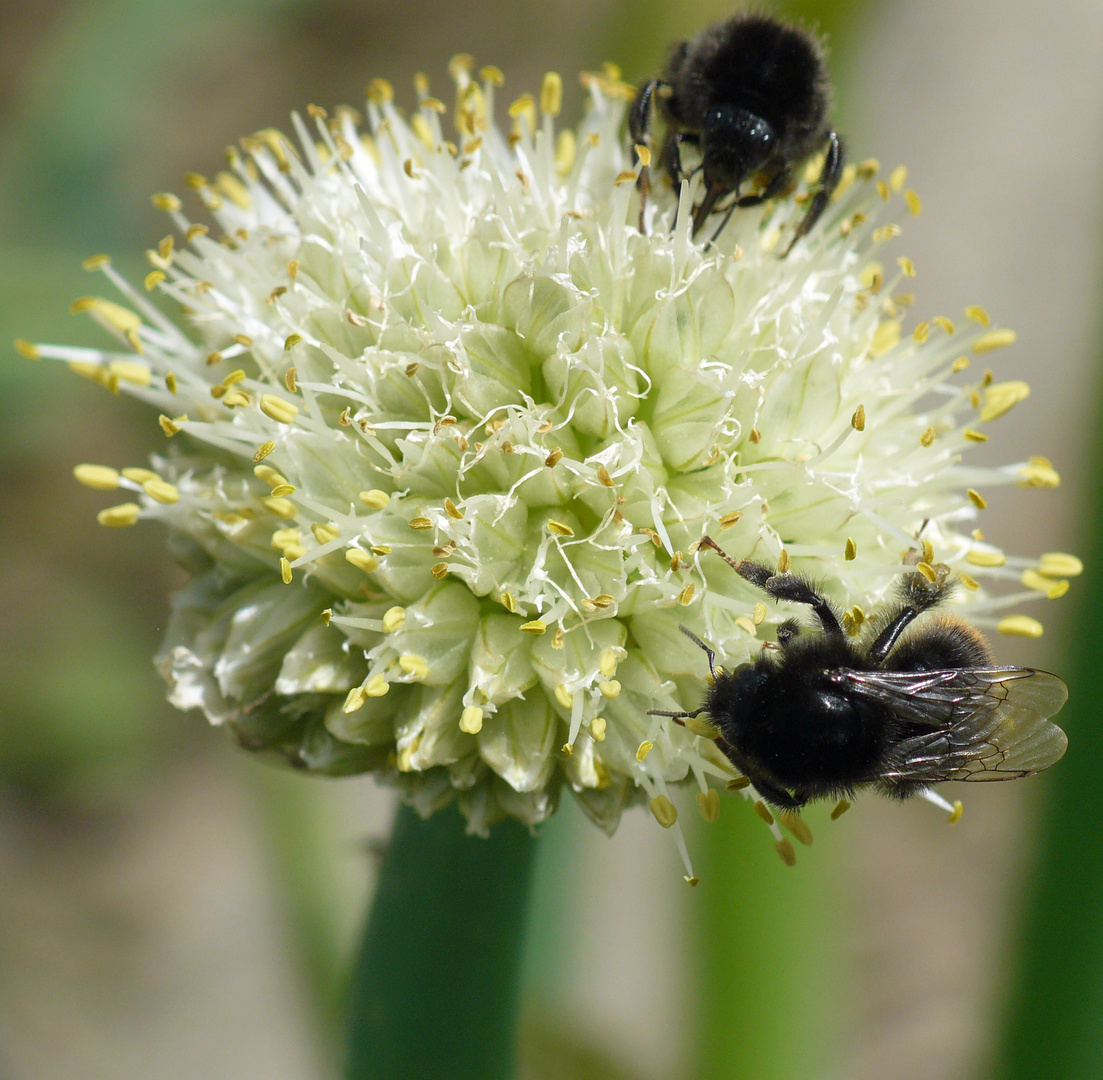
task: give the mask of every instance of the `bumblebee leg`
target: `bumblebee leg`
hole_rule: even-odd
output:
[[[702,707],[690,712],[681,711],[647,710],[646,715],[663,716],[674,720],[682,726],[685,726],[683,722],[686,718],[695,718],[706,710]]]
[[[628,128],[636,161],[640,160],[639,153],[634,149],[638,146],[651,150],[650,125],[653,95],[659,81],[651,80],[639,90],[630,108],[628,118]],[[636,185],[640,195],[639,228],[643,232],[646,202],[651,190],[649,165],[642,163]]]
[[[835,131],[830,131],[826,137],[827,145],[825,161],[820,177],[820,188],[814,196],[804,217],[786,248],[780,257],[785,258],[791,250],[796,241],[807,234],[814,226],[826,208],[839,182],[845,161],[845,151],[842,143]]]
[[[705,536],[698,544],[714,549],[741,576],[764,591],[774,599],[804,604],[811,607],[825,633],[835,635],[843,635],[842,625],[830,604],[808,581],[797,575],[778,574],[768,566],[746,560],[733,560],[722,551],[709,536]]]
[[[758,794],[764,801],[777,808],[790,811],[796,811],[802,808],[807,802],[807,797],[798,792],[791,794],[781,787],[751,771],[743,770]]]
[[[706,653],[710,669],[710,674],[715,678],[716,676],[715,661],[715,653],[713,649],[686,627],[683,625],[679,625],[679,630],[689,638],[700,648]]]
[[[941,578],[931,583],[919,570],[905,574],[900,586],[900,605],[881,630],[869,649],[869,658],[876,663],[881,663],[887,657],[906,628],[923,612],[938,605],[952,589],[953,583],[948,579]]]

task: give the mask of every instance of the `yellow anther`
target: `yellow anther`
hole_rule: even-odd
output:
[[[952,335],[955,330],[953,322],[944,316],[933,316],[931,321],[942,329],[948,335]]]
[[[899,193],[903,187],[907,177],[907,168],[902,165],[898,165],[891,173],[889,179],[889,185],[892,192]]]
[[[555,687],[554,694],[556,699],[563,708],[570,709],[573,704],[573,695],[564,684],[560,684]]]
[[[240,209],[247,210],[251,208],[252,202],[248,190],[238,177],[228,172],[223,171],[217,174],[216,183],[220,192]]]
[[[916,274],[915,266],[912,260],[906,256],[902,256],[897,259],[897,263],[901,270],[903,275],[907,278],[914,278]]]
[[[1003,552],[992,549],[972,548],[966,555],[966,561],[973,565],[983,567],[997,567],[1005,565],[1007,560],[1006,556]]]
[[[988,436],[985,434],[971,429],[965,428],[962,433],[963,437],[968,441],[980,443],[988,441]]]
[[[293,576],[289,560],[285,557],[281,557],[279,562],[281,577],[285,584],[290,584]]]
[[[14,342],[14,346],[17,352],[26,359],[35,360],[40,359],[40,353],[38,347],[33,343],[25,339],[17,338]]]
[[[501,593],[500,601],[505,608],[511,613],[516,613],[517,609],[517,603],[515,598],[509,591]]]
[[[111,265],[111,260],[109,256],[105,254],[98,254],[85,258],[82,262],[82,269],[89,271],[100,269]]]
[[[924,343],[929,337],[930,324],[924,321],[917,324],[913,332],[913,339],[920,344]]]
[[[922,561],[932,565],[935,561],[934,548],[932,543],[928,540],[924,539],[922,542],[922,548],[923,556]]]
[[[649,801],[649,807],[654,817],[663,828],[671,828],[677,820],[677,810],[667,796],[659,794]]]
[[[721,516],[719,520],[719,525],[721,530],[727,529],[733,526],[740,520],[743,515],[743,511],[734,511]]]
[[[1044,628],[1039,621],[1024,615],[1011,615],[1003,618],[997,623],[997,632],[1007,635],[1037,638],[1042,637]]]
[[[762,624],[767,614],[767,609],[765,603],[757,602],[753,609],[751,618],[753,623],[756,627]]]
[[[166,373],[165,377],[165,384],[170,393],[175,395],[177,392],[177,380],[175,374],[171,371]]]
[[[1083,571],[1083,562],[1072,554],[1053,552],[1055,553],[1045,553],[1040,556],[1038,571],[1048,577],[1057,577],[1061,578],[1079,576]]]
[[[615,698],[619,696],[621,692],[621,684],[618,680],[614,680],[604,681],[599,683],[598,688],[603,697],[608,698]]]
[[[350,714],[356,711],[362,707],[366,701],[367,697],[365,690],[362,686],[358,686],[349,690],[342,708],[343,713]]]
[[[300,264],[299,260],[295,259],[290,259],[287,263],[286,270],[288,277],[293,280],[296,279]]]
[[[382,621],[382,626],[383,632],[388,634],[396,632],[402,627],[406,620],[406,609],[401,606],[392,606],[384,615]]]
[[[544,114],[554,117],[559,114],[562,102],[562,80],[560,74],[553,72],[548,72],[544,77],[541,88],[540,97],[540,109]]]
[[[389,691],[390,685],[379,672],[370,677],[364,685],[364,690],[368,697],[381,697],[386,695]]]
[[[262,394],[260,401],[260,408],[268,417],[280,423],[287,424],[293,423],[299,411],[299,407],[273,394]]]
[[[379,544],[370,546],[371,553],[380,557],[391,554],[391,549],[390,545],[382,544]]]
[[[549,518],[547,522],[547,527],[549,531],[558,536],[565,537],[574,537],[574,530],[568,525]]]
[[[159,284],[166,279],[166,274],[160,270],[154,270],[147,274],[144,280],[144,286],[147,291],[151,291]]]
[[[526,92],[509,104],[508,113],[512,119],[516,119],[524,115],[531,117],[535,110],[535,101],[531,94]]]
[[[345,557],[348,562],[359,569],[367,573],[372,573],[379,567],[379,560],[369,553],[357,548],[348,548],[345,553]]]
[[[1015,330],[1003,329],[988,332],[977,339],[973,345],[973,353],[978,354],[983,354],[1014,343],[1018,339]]]
[[[844,798],[845,799],[840,799],[830,813],[831,820],[836,820],[849,809],[852,804]]]
[[[692,889],[698,886],[700,881],[699,877],[695,875],[683,875],[683,879]]]
[[[865,265],[859,273],[859,282],[864,289],[868,289],[875,292],[879,290],[883,280],[883,272],[884,268],[881,262],[874,260]]]
[[[936,435],[936,429],[932,426],[928,426],[921,435],[920,440],[921,445],[925,447],[930,447],[934,442]]]
[[[332,616],[332,608],[326,608],[321,611],[320,616],[323,623],[326,627],[329,627]]]
[[[423,679],[427,677],[429,673],[429,664],[425,657],[415,654],[404,654],[399,657],[399,665],[405,673],[419,679]]]
[[[486,82],[494,86],[499,87],[503,86],[505,79],[504,74],[501,69],[493,65],[486,65],[481,68],[479,73],[481,78]]]
[[[889,319],[879,323],[874,333],[870,347],[870,354],[876,358],[893,348],[899,342],[901,335],[901,323],[894,319]]]
[[[936,583],[938,579],[938,575],[932,566],[926,562],[920,561],[916,567],[917,571],[930,583]]]
[[[597,477],[600,484],[605,487],[610,488],[616,486],[607,469],[604,465],[599,465],[597,471]]]
[[[429,518],[422,516],[416,516],[409,520],[408,524],[411,529],[418,531],[423,531],[433,528],[433,523]]]
[[[697,792],[696,797],[697,806],[702,817],[707,823],[715,823],[718,819],[720,811],[720,800],[718,791],[714,788],[704,792]]]
[[[693,600],[695,593],[695,586],[691,581],[679,592],[678,601],[682,606],[688,606]]]
[[[919,195],[912,189],[907,189],[904,193],[904,199],[912,216],[918,216],[922,210],[922,205]]]
[[[638,745],[635,757],[637,762],[642,763],[646,758],[655,745],[651,740],[645,740]]]
[[[553,635],[552,648],[556,650],[563,650],[565,643],[565,633],[562,626],[558,625]]]
[[[289,484],[285,477],[272,467],[263,464],[259,464],[254,467],[254,475],[272,489]]]
[[[390,500],[390,495],[382,490],[376,489],[372,489],[359,492],[359,499],[366,504],[370,509],[377,510],[385,508],[388,504]]]
[[[796,853],[791,842],[788,838],[783,838],[775,843],[775,850],[784,863],[791,867],[796,865]]]
[[[611,594],[601,593],[594,597],[590,598],[590,602],[595,608],[602,609],[606,609],[615,605],[616,599]]]
[[[450,498],[444,498],[444,509],[449,517],[455,520],[462,520],[464,516],[462,511],[457,508]]]
[[[374,104],[385,104],[393,101],[394,95],[393,87],[386,79],[375,77],[369,83],[365,93]]]
[[[760,799],[753,804],[753,808],[756,814],[768,825],[774,824],[774,817],[767,805]]]
[[[181,203],[179,198],[173,194],[169,193],[158,193],[151,196],[151,200],[154,206],[166,212],[178,212],[181,208]]]
[[[475,706],[466,706],[462,711],[459,723],[460,730],[467,734],[476,735],[481,731],[483,723],[484,712],[482,708]]]
[[[876,175],[880,168],[878,159],[870,157],[856,164],[857,175],[862,179],[867,180]]]
[[[986,509],[987,503],[983,496],[978,493],[975,489],[969,488],[966,493],[970,501],[979,509]]]
[[[803,846],[813,846],[813,836],[809,827],[802,817],[796,811],[779,810],[777,816],[782,823]]]
[[[979,583],[969,575],[962,573],[958,573],[958,579],[965,588],[971,591],[975,591],[979,589]]]
[[[602,717],[594,717],[589,724],[589,729],[592,737],[596,742],[600,742],[604,741],[606,732],[606,720]]]
[[[250,396],[247,392],[238,390],[232,390],[222,395],[222,403],[229,408],[250,406],[252,400]],[[214,387],[211,394],[218,397],[215,393],[216,390],[225,390],[221,387]]]
[[[290,366],[284,375],[284,382],[286,387],[290,393],[297,393],[297,370],[295,366]]]
[[[954,824],[962,818],[963,810],[963,803],[959,800],[954,800],[953,804],[953,808],[947,819],[948,824]]]
[[[987,386],[984,391],[984,405],[980,413],[979,419],[983,422],[991,421],[1003,415],[1020,402],[1026,399],[1030,393],[1030,387],[1025,381],[1014,380],[994,384]]]
[[[873,240],[877,243],[883,243],[900,235],[902,231],[899,225],[893,223],[889,223],[874,230],[873,234]]]
[[[1026,466],[1022,467],[1018,472],[1020,486],[1048,488],[1057,488],[1060,483],[1060,476],[1047,459],[1040,457],[1031,457]]]
[[[541,620],[534,620],[521,624],[520,631],[536,635],[541,635],[545,633],[547,628],[545,622]]]
[[[143,485],[143,491],[156,501],[163,504],[175,504],[179,499],[179,493],[177,488],[172,484],[157,478],[146,481]]]
[[[340,530],[336,523],[313,523],[310,527],[313,534],[316,540],[319,544],[327,544],[336,539],[339,535]]]
[[[857,547],[855,542],[852,538],[848,537],[845,544],[844,555],[845,560],[852,561],[856,558],[857,552]]]
[[[447,576],[449,571],[449,567],[447,563],[441,562],[433,565],[430,570],[431,574],[435,579],[440,580]]]
[[[1043,575],[1034,569],[1028,569],[1021,575],[1021,582],[1026,587],[1043,593],[1050,599],[1056,599],[1064,595],[1069,590],[1069,582],[1064,579],[1054,579]]]
[[[100,525],[110,528],[119,528],[134,525],[138,519],[142,508],[137,503],[129,502],[101,510],[97,515],[97,521]]]
[[[288,519],[295,517],[297,513],[297,508],[289,499],[280,497],[267,496],[262,498],[260,501],[269,511],[278,517]]]
[[[762,436],[760,429],[756,426],[752,426],[748,435],[748,440],[753,444],[757,444],[761,442]]]
[[[126,479],[138,484],[145,484],[147,481],[160,478],[157,473],[142,467],[127,467],[121,470],[121,475]]]
[[[130,361],[117,360],[111,362],[108,366],[109,373],[120,380],[144,387],[150,385],[152,381],[152,371],[146,364]]]
[[[782,549],[778,559],[777,570],[778,575],[788,573],[791,567],[791,559],[786,549]]]
[[[601,674],[606,678],[612,678],[616,673],[618,662],[617,654],[611,649],[607,649],[602,652],[599,662],[599,669]]]
[[[720,733],[716,727],[700,716],[686,716],[683,720],[685,728],[693,734],[707,739],[714,740],[718,738]]]
[[[74,468],[73,473],[78,482],[90,488],[98,490],[113,490],[118,488],[120,481],[119,471],[111,467],[88,464],[81,464]]]
[[[990,326],[990,317],[984,308],[978,305],[971,305],[965,309],[965,314],[968,319],[986,328]]]
[[[750,779],[744,776],[729,779],[726,783],[726,790],[731,791],[737,791],[742,790],[750,786]]]

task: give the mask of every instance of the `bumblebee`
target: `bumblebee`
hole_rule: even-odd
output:
[[[705,651],[714,679],[700,708],[691,713],[652,712],[680,721],[706,713],[718,732],[717,745],[769,805],[795,812],[811,800],[848,797],[863,787],[900,800],[943,780],[990,781],[1021,778],[1045,770],[1063,756],[1068,742],[1062,729],[1049,721],[1067,700],[1067,687],[1058,676],[1031,668],[996,666],[985,638],[961,619],[947,615],[911,626],[920,615],[941,604],[953,586],[946,567],[936,568],[934,582],[917,569],[904,573],[894,602],[873,619],[874,635],[861,642],[845,634],[839,614],[809,579],[747,560],[732,560],[706,535],[699,545],[714,550],[742,577],[774,599],[809,606],[820,628],[810,633],[795,620],[787,620],[778,627],[777,642],[752,661],[729,672],[716,670],[714,650],[685,628],[681,629]]]
[[[784,192],[790,186],[794,169],[820,150],[825,154],[819,187],[783,255],[817,223],[838,183],[844,163],[843,145],[826,121],[832,97],[821,40],[811,32],[760,13],[740,13],[675,46],[661,75],[640,88],[629,111],[628,125],[633,147],[651,147],[651,114],[657,109],[666,127],[657,162],[675,186],[701,170],[705,193],[693,212],[693,233],[696,237],[713,211],[725,212],[712,240],[721,232],[736,208],[757,205]],[[649,167],[640,168],[641,220],[650,184]],[[687,173],[681,154],[686,145],[695,148],[700,162]],[[754,180],[761,184],[756,192],[742,190]]]

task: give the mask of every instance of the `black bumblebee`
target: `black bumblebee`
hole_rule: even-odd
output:
[[[716,672],[713,651],[688,630],[682,629],[706,652],[714,679],[701,708],[692,713],[654,712],[680,720],[706,713],[719,732],[717,744],[766,802],[784,810],[797,810],[812,799],[844,797],[865,786],[894,798],[906,798],[934,783],[949,780],[976,781],[1016,779],[1044,770],[1062,758],[1068,742],[1063,731],[1048,720],[1067,700],[1067,686],[1054,675],[1029,668],[993,666],[989,645],[975,629],[956,617],[945,616],[903,634],[917,616],[941,603],[952,586],[945,566],[923,568],[935,576],[934,582],[918,569],[903,575],[896,603],[875,620],[876,635],[862,645],[846,634],[836,611],[807,579],[746,560],[732,560],[706,535],[699,544],[717,552],[737,573],[773,598],[811,606],[822,632],[805,634],[795,619],[781,623],[773,649],[731,672]]]
[[[641,87],[629,112],[628,127],[633,144],[649,147],[652,106],[657,107],[667,129],[657,160],[675,186],[698,170],[684,172],[681,151],[685,144],[698,149],[705,192],[693,215],[693,232],[696,237],[709,214],[720,209],[727,211],[713,238],[721,232],[735,208],[756,205],[783,192],[791,182],[791,171],[819,150],[826,154],[818,189],[784,254],[817,223],[838,183],[845,158],[840,140],[826,122],[831,98],[822,42],[810,32],[760,13],[741,13],[674,47],[662,75]],[[649,170],[642,166],[639,181],[642,201],[649,191]],[[756,193],[740,194],[740,189],[757,176],[762,186]],[[730,194],[726,208],[718,205]]]

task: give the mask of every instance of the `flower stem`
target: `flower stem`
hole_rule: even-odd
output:
[[[348,1080],[409,1080],[478,1077],[482,1080],[507,1080],[515,1074],[517,1006],[527,901],[536,847],[535,839],[514,820],[499,823],[486,840],[465,835],[463,819],[452,808],[424,820],[406,806],[400,808],[383,866],[352,983]]]

